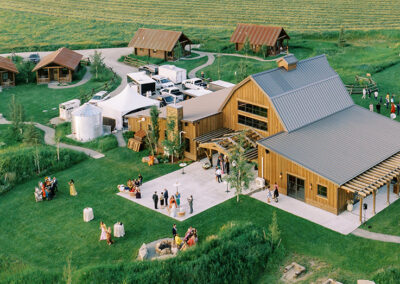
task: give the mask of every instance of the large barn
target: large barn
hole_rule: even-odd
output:
[[[34,68],[31,72],[36,72],[37,84],[45,84],[49,83],[53,81],[57,81],[61,83],[65,83],[72,82],[73,74],[79,69],[81,60],[83,55],[64,47],[44,57]]]
[[[18,71],[13,61],[7,58],[3,57],[0,56],[0,86],[2,87],[6,87],[15,86],[15,76],[18,72]]]
[[[367,195],[372,194],[375,200],[376,191],[382,186],[389,183],[400,174],[400,124],[385,117],[367,110],[354,104],[338,74],[331,68],[324,54],[298,62],[294,55],[288,55],[278,62],[279,67],[250,76],[234,87],[226,89],[161,109],[161,140],[164,140],[165,121],[169,113],[174,114],[187,142],[185,156],[194,159],[217,152],[228,154],[230,149],[235,142],[239,131],[245,130],[248,143],[246,154],[247,158],[258,162],[258,176],[265,179],[269,184],[278,183],[280,192],[338,215],[345,208],[348,200],[352,200],[357,195],[362,202]],[[149,129],[150,119],[149,111],[132,114],[129,118],[130,130]]]
[[[165,30],[143,28],[139,28],[130,42],[128,47],[133,47],[133,54],[140,56],[146,56],[150,57],[159,58],[168,61],[179,59],[180,57],[185,56],[190,54],[190,47],[187,51],[185,46],[192,44],[188,37],[181,32],[177,31]]]
[[[235,49],[238,51],[243,49],[246,42],[248,40],[251,49],[257,53],[263,51],[266,56],[271,55],[276,55],[282,52],[286,52],[288,49],[288,42],[290,38],[286,31],[281,27],[238,23],[236,28],[231,37],[230,41],[235,44]],[[262,50],[264,45],[266,50]]]

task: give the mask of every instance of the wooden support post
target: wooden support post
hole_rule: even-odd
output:
[[[391,204],[390,203],[389,197],[390,195],[390,181],[388,181],[387,184],[387,205]]]
[[[398,175],[397,178],[397,197],[399,198],[400,184],[400,175]]]
[[[360,197],[360,202],[359,217],[360,223],[362,223],[362,216],[363,202],[363,197]]]
[[[376,213],[376,190],[373,190],[373,215],[377,214]]]

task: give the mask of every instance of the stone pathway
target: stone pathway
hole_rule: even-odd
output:
[[[60,86],[58,82],[50,83],[49,82],[48,87],[52,89],[64,89],[71,88],[75,87],[80,86],[88,82],[92,77],[92,75],[88,67],[83,67],[87,69],[86,70],[85,74],[81,80],[75,84],[69,85],[64,85],[66,86],[61,85]]]
[[[123,135],[122,131],[117,131],[117,132],[113,134],[116,138],[118,142],[118,146],[121,147],[126,147],[126,143],[124,137],[123,139]]]
[[[362,229],[358,228],[352,232],[353,235],[364,238],[368,239],[375,240],[383,242],[396,243],[400,243],[400,237],[398,236],[384,234],[372,232]]]
[[[104,154],[101,153],[90,149],[78,146],[66,144],[64,143],[59,143],[60,148],[64,148],[71,149],[77,151],[82,152],[91,157],[95,159],[103,158]],[[47,145],[56,146],[55,137],[55,131],[54,129],[39,123],[35,123],[35,126],[45,132],[44,140]]]

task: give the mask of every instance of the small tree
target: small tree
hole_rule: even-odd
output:
[[[269,233],[268,236],[272,250],[274,250],[279,247],[281,240],[280,235],[281,237],[281,233],[278,226],[277,217],[276,211],[273,211],[273,214],[271,223],[268,228]]]
[[[13,95],[9,104],[9,110],[11,122],[12,124],[10,129],[11,133],[9,134],[12,139],[17,142],[23,141],[22,140],[23,136],[24,118],[25,120],[24,110],[22,105],[16,101],[15,95]]]
[[[248,37],[246,36],[243,48],[243,50],[245,54],[245,55],[249,55],[249,54],[251,50],[250,41]]]
[[[178,156],[179,157],[182,155],[183,151],[183,144],[180,143],[179,132],[175,130],[176,119],[173,117],[171,117],[167,119],[167,124],[166,133],[167,137],[164,139],[163,144],[164,147],[169,156],[173,156],[171,161],[173,164],[174,160],[174,156]]]
[[[33,72],[32,71],[35,65],[33,62],[29,61],[20,60],[16,62],[16,65],[19,73],[16,76],[16,81],[19,82],[26,83],[30,83],[35,81],[35,73]]]
[[[341,26],[338,39],[338,46],[340,47],[344,47],[346,43],[345,35],[345,31],[343,26]]]
[[[152,106],[150,110],[151,122],[151,128],[147,136],[147,143],[150,149],[151,155],[153,156],[157,153],[159,137],[159,113],[160,113],[157,107],[156,106]]]
[[[175,46],[174,51],[174,57],[178,59],[180,59],[182,57],[183,53],[182,47],[180,43],[178,42],[179,43]]]
[[[263,45],[262,45],[260,50],[262,54],[264,59],[265,59],[267,54],[268,48],[264,43]]]
[[[106,67],[104,63],[104,59],[102,56],[101,52],[99,52],[96,50],[95,50],[94,54],[90,56],[91,62],[91,67],[90,72],[94,75],[96,80],[100,80],[101,74],[103,74],[104,70]]]
[[[245,158],[245,140],[244,133],[241,133],[237,142],[234,146],[230,152],[230,159],[232,166],[230,170],[229,175],[225,176],[224,178],[228,183],[233,190],[234,188],[237,199],[237,202],[239,202],[239,196],[243,190],[247,190],[249,188],[250,182],[253,179],[254,175],[251,170],[251,166]]]
[[[38,145],[40,140],[40,136],[38,131],[34,125],[34,123],[32,122],[30,123],[29,123],[25,126],[23,134],[23,141],[25,144],[32,145]]]

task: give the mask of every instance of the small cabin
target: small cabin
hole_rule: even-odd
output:
[[[64,47],[44,57],[34,68],[32,72],[36,72],[37,84],[47,84],[51,82],[68,83],[72,82],[73,74],[79,70],[80,64],[83,55]]]
[[[266,56],[272,55],[273,56],[279,54],[288,50],[288,42],[290,38],[286,32],[282,27],[268,26],[252,24],[247,24],[239,23],[236,28],[231,37],[230,42],[235,43],[235,49],[238,51],[242,50],[244,47],[247,40],[251,49],[256,53],[261,52],[265,52]],[[262,50],[264,46],[266,50]]]
[[[145,56],[162,59],[166,61],[172,61],[191,54],[190,46],[191,42],[188,37],[181,32],[177,31],[163,30],[143,28],[139,28],[132,39],[127,47],[133,47],[133,54],[140,56]],[[186,50],[186,46],[189,46],[189,50]]]
[[[14,63],[10,59],[3,57],[0,56],[0,86],[2,87],[6,87],[15,86],[15,76],[18,72],[18,71]]]

